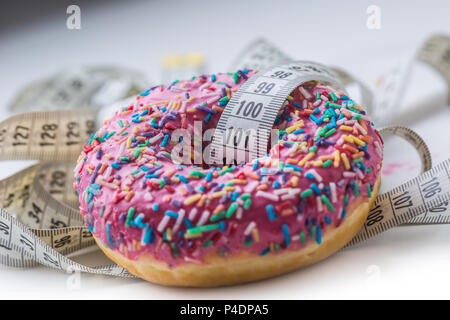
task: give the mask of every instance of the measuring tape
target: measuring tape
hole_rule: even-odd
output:
[[[46,110],[74,109],[82,107],[101,108],[124,98],[136,95],[145,90],[148,86],[148,80],[139,72],[125,68],[115,67],[84,67],[73,69],[65,70],[48,78],[31,83],[21,90],[9,105],[9,108],[13,113]]]
[[[382,75],[378,80],[374,86],[366,83],[357,77],[342,69],[337,67],[329,67],[338,77],[342,84],[346,86],[353,84],[356,85],[360,92],[361,98],[360,102],[368,113],[373,121],[380,126],[384,126],[391,125],[392,119],[397,119],[406,113],[414,111],[405,106],[401,106],[401,100],[408,84],[408,80],[416,65],[421,62],[438,73],[447,84],[448,101],[450,101],[450,61],[450,37],[446,35],[433,35],[424,42],[413,56],[405,62],[398,65],[387,73]],[[232,70],[250,68],[265,69],[274,64],[293,60],[290,57],[270,42],[264,39],[257,39],[250,44],[242,54],[241,58],[235,60],[232,65]]]
[[[28,267],[39,263],[49,267],[69,271],[77,270],[85,272],[132,277],[127,271],[117,265],[93,267],[81,265],[70,259],[66,255],[96,244],[79,215],[77,198],[71,190],[74,161],[91,132],[95,121],[95,112],[68,111],[36,112],[12,117],[0,123],[0,159],[34,159],[44,161],[61,161],[39,164],[26,169],[0,182],[0,261],[3,265],[15,267]],[[349,245],[356,244],[397,225],[407,222],[414,223],[449,223],[445,207],[450,199],[450,159],[408,182],[384,194],[379,195],[364,227]],[[272,109],[268,115],[268,122],[281,107],[287,95],[301,83],[313,79],[339,85],[336,73],[321,65],[309,62],[291,63],[277,65],[255,75],[234,94],[223,114],[230,119],[234,114],[235,108],[240,106],[243,100],[252,98],[260,99],[258,103],[272,103]],[[423,170],[428,170],[431,166],[431,157],[424,141],[410,129],[397,127],[381,130],[381,132],[398,134],[411,142],[421,156]],[[263,92],[261,84],[268,77],[276,79],[272,93],[285,94],[283,99],[274,100],[273,94]],[[221,116],[216,132],[227,129],[228,119]],[[262,154],[264,143],[259,143],[258,147],[251,150],[254,155]],[[226,145],[220,134],[213,142],[216,147]],[[261,90],[260,95],[248,95],[252,88]],[[258,127],[254,123],[242,122],[245,128]],[[77,129],[75,136],[72,132],[73,127]],[[221,121],[226,123],[219,127]],[[293,74],[285,76],[289,71]],[[77,135],[78,140],[72,140]]]

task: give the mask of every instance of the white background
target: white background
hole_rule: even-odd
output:
[[[104,64],[120,65],[141,69],[156,83],[161,80],[161,58],[166,54],[200,51],[208,58],[208,70],[212,72],[226,71],[231,61],[248,42],[259,36],[265,36],[291,56],[340,66],[369,82],[382,72],[411,56],[425,38],[435,32],[450,34],[450,2],[444,1],[229,1],[108,1],[78,2],[53,1],[47,4],[17,3],[13,6],[5,5],[0,22],[0,105],[2,117],[6,117],[8,105],[21,87],[32,81],[69,67]],[[313,266],[271,279],[243,285],[222,288],[202,289],[168,288],[140,281],[85,274],[72,276],[44,268],[21,270],[0,267],[0,298],[19,298],[196,299],[293,299],[316,298],[450,298],[450,231],[449,225],[426,225],[395,228],[355,247],[339,253]],[[427,116],[413,122],[402,120],[420,133],[429,144],[435,164],[450,157],[450,109],[447,104],[445,86],[439,77],[419,66],[415,70],[402,104],[420,106],[429,110]],[[396,139],[386,141],[383,186],[384,191],[418,174],[419,160],[412,148]],[[67,30],[66,25],[66,7],[77,2],[81,7],[81,30]],[[366,25],[368,6],[375,4],[381,8],[381,30],[369,30]],[[0,163],[0,176],[4,177],[23,167],[25,163]],[[97,251],[77,258],[81,262],[95,264],[107,261]]]

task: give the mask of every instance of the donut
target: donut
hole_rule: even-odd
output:
[[[383,141],[362,107],[344,93],[324,83],[312,81],[300,85],[288,96],[273,125],[281,134],[265,156],[245,164],[207,165],[201,161],[184,163],[177,161],[180,155],[192,160],[199,156],[194,147],[208,147],[208,141],[203,142],[200,136],[216,126],[222,112],[233,94],[258,71],[240,70],[234,73],[204,75],[151,88],[137,96],[132,103],[121,108],[92,135],[85,145],[76,165],[74,185],[79,197],[81,215],[99,246],[107,256],[136,276],[151,282],[166,285],[204,287],[236,284],[270,277],[312,264],[329,256],[347,244],[362,227],[379,190],[383,150]],[[190,134],[187,138],[178,136],[179,128]]]

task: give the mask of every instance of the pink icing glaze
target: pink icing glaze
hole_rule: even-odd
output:
[[[338,227],[345,217],[345,208],[359,195],[368,196],[368,185],[372,189],[380,170],[383,142],[362,110],[362,119],[354,120],[360,109],[358,105],[339,108],[330,107],[329,103],[346,105],[347,98],[330,87],[311,82],[301,86],[310,94],[305,97],[297,89],[291,94],[292,100],[283,106],[276,127],[292,133],[282,135],[277,147],[271,149],[270,156],[242,166],[233,166],[230,172],[224,173],[223,168],[203,168],[177,165],[161,152],[170,152],[176,142],[162,146],[164,139],[152,140],[160,132],[170,135],[175,128],[186,128],[193,135],[193,120],[203,120],[202,130],[214,128],[219,119],[222,107],[217,106],[219,99],[236,91],[255,72],[239,72],[236,84],[234,74],[219,74],[212,76],[201,76],[192,80],[175,82],[168,86],[155,87],[143,93],[130,105],[117,112],[115,116],[107,120],[85,147],[75,171],[75,187],[79,193],[81,213],[94,236],[107,246],[134,260],[147,252],[171,266],[184,262],[201,262],[204,255],[213,252],[222,256],[243,250],[258,254],[287,249],[299,250],[311,241],[321,242],[321,235],[329,229]],[[327,127],[331,135],[322,139],[312,158],[304,163],[298,164],[308,154],[318,127]],[[329,117],[330,121],[317,125],[309,116],[315,108],[319,119],[327,109],[347,115],[342,119]],[[320,166],[319,157],[333,156],[338,148],[340,154],[346,153],[352,167],[347,171],[343,159]],[[212,230],[191,234],[186,230],[200,226],[211,225]],[[140,145],[152,141],[136,154],[137,146],[133,141],[127,146],[128,139],[135,137]],[[208,112],[196,107],[202,104],[218,111],[207,119]],[[307,196],[313,182],[322,191]],[[323,180],[319,181],[307,172],[313,168]],[[360,137],[349,142],[343,139],[342,135]],[[352,155],[366,148],[353,162]],[[332,203],[330,208],[322,198],[323,194]],[[316,102],[317,91],[324,97]],[[276,218],[269,214],[271,204]],[[273,174],[260,176],[267,169]],[[303,127],[294,125],[303,119]],[[335,134],[331,130],[336,119]],[[339,99],[333,102],[333,92]],[[301,146],[302,141],[306,141],[307,146]],[[275,160],[278,153],[280,161]]]

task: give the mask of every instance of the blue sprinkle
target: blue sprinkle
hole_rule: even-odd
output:
[[[166,146],[170,136],[168,135],[170,134],[166,134],[163,139],[163,140],[160,145],[160,146],[164,147]]]
[[[153,227],[150,227],[146,229],[145,228],[144,233],[145,231],[144,236],[143,242],[146,243],[152,244],[154,240],[154,238]]]
[[[296,130],[291,133],[296,134],[304,133],[306,131],[302,129],[299,130]]]
[[[322,241],[321,236],[321,229],[320,225],[317,225],[316,230],[316,240],[317,244],[321,244]]]
[[[183,176],[181,175],[175,175],[184,183],[189,183],[189,180]]]
[[[262,256],[266,255],[270,250],[270,248],[268,247],[264,249],[260,254]]]
[[[156,174],[149,174],[145,175],[146,180],[147,179],[153,178],[157,178],[160,177]]]
[[[311,184],[311,187],[316,194],[319,195],[321,194],[321,191],[316,184],[312,183],[314,184]]]
[[[306,177],[311,180],[314,180],[314,175],[309,172],[305,174]]]
[[[225,232],[226,228],[226,224],[225,221],[223,221],[223,220],[219,222],[219,227],[220,231]]]
[[[180,208],[182,205],[183,204],[179,201],[175,199],[172,199],[171,202],[172,204]]]
[[[173,218],[178,218],[178,213],[176,212],[170,211],[166,211],[165,214],[166,215]]]
[[[111,223],[107,223],[106,225],[106,229],[107,241],[110,248],[111,248],[115,247],[113,246],[113,242],[111,237],[110,232]]]
[[[272,205],[268,205],[267,204],[266,209],[268,213],[269,219],[271,221],[275,219],[276,218],[274,209]]]
[[[273,186],[275,189],[276,189],[280,188],[280,183],[278,181],[274,181]]]
[[[285,224],[283,224],[282,228],[286,244],[286,246],[290,244],[290,239],[288,226]]]
[[[116,169],[117,169],[117,170],[121,168],[119,164],[115,163],[112,163],[111,166]]]
[[[294,169],[294,171],[295,171],[299,172],[303,170],[299,167],[291,164],[286,164],[285,167],[288,167]]]
[[[152,208],[154,212],[155,211],[158,211],[159,207],[159,205],[158,204],[154,204]]]
[[[211,172],[209,172],[205,178],[206,181],[209,182],[211,181],[213,177],[213,173]]]
[[[187,228],[191,228],[193,227],[189,219],[188,218],[184,218],[184,220],[183,220]]]
[[[327,216],[325,216],[324,220],[326,224],[330,224],[331,222],[330,218]]]
[[[256,160],[253,164],[253,165],[252,169],[255,170],[257,169],[259,164],[258,160]]]

